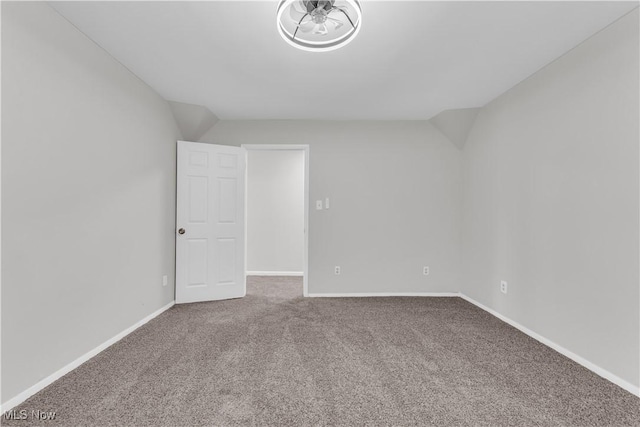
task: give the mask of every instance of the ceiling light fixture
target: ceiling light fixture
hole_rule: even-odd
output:
[[[277,25],[279,33],[288,43],[297,48],[308,51],[328,51],[337,49],[349,43],[358,33],[361,26],[362,14],[359,0],[280,0],[277,12]]]

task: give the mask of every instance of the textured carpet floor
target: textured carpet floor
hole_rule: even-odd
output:
[[[459,298],[386,298],[302,299],[299,278],[250,278],[247,297],[239,300],[181,305],[171,309],[14,409],[56,411],[55,421],[1,420],[8,426],[47,425],[84,426],[303,425],[488,425],[539,426],[640,425],[639,399]]]

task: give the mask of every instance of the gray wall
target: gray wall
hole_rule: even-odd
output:
[[[309,293],[436,292],[455,292],[459,291],[461,204],[461,152],[429,123],[417,121],[380,122],[308,121],[228,121],[222,120],[203,137],[203,141],[232,145],[251,144],[310,144],[309,285]],[[330,198],[330,210],[315,211],[315,200]],[[423,277],[422,268],[425,264],[430,266],[431,274]],[[336,264],[343,270],[340,276],[333,275]]]
[[[250,272],[302,272],[304,267],[304,152],[300,150],[248,150],[247,155],[248,162],[247,173],[247,231],[247,261],[246,270]]]
[[[633,384],[639,384],[639,213],[639,85],[638,9],[631,13],[481,109],[464,150],[464,268],[463,293]],[[499,292],[499,280],[508,280],[508,295]]]
[[[463,153],[427,122],[220,121],[202,140],[223,144],[310,144],[310,201],[331,197],[331,210],[310,210],[310,293],[463,291],[471,297],[638,386],[639,361],[638,220],[638,18],[637,10],[502,96],[481,110]],[[181,138],[168,107],[160,97],[44,4],[3,2],[2,7],[2,228],[2,400],[7,400],[171,301],[174,293],[175,140]],[[497,288],[501,278],[510,282],[506,297]],[[431,276],[422,276],[422,265],[431,266]],[[162,274],[169,275],[169,287],[161,287]],[[334,265],[342,266],[342,276],[332,275]],[[463,246],[464,276],[460,277]]]
[[[2,401],[6,401],[173,300],[174,290],[175,141],[180,136],[166,102],[49,7],[41,3],[2,3]],[[161,287],[163,274],[169,275],[169,286]]]

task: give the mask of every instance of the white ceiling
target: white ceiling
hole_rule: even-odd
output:
[[[301,119],[356,120],[428,119],[444,110],[482,106],[637,6],[639,2],[492,2],[372,1],[363,0],[362,32],[349,45],[332,52],[305,52],[288,45],[278,34],[275,23],[277,1],[121,2],[51,2],[54,8],[168,100],[206,106],[221,119]]]

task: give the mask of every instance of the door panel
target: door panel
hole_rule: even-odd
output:
[[[246,290],[246,282],[244,262],[245,223],[244,218],[244,185],[246,157],[244,148],[178,141],[176,256],[176,303],[182,303],[244,297]],[[185,234],[179,234],[183,228]]]
[[[208,264],[208,253],[207,240],[198,238],[187,238],[187,262],[188,274],[186,286],[190,287],[197,286],[206,286],[207,282]]]
[[[218,269],[220,273],[218,277],[218,284],[221,285],[233,284],[235,277],[234,273],[237,267],[236,252],[236,243],[235,239],[227,238],[221,238],[217,240],[218,246],[218,261],[219,259]]]
[[[219,178],[219,193],[220,197],[219,212],[219,223],[228,223],[232,224],[235,223],[236,217],[237,193],[237,180],[234,178]]]
[[[188,213],[188,219],[189,223],[206,223],[208,215],[208,177],[196,176],[187,176],[188,181],[189,193],[188,198],[189,202]]]

